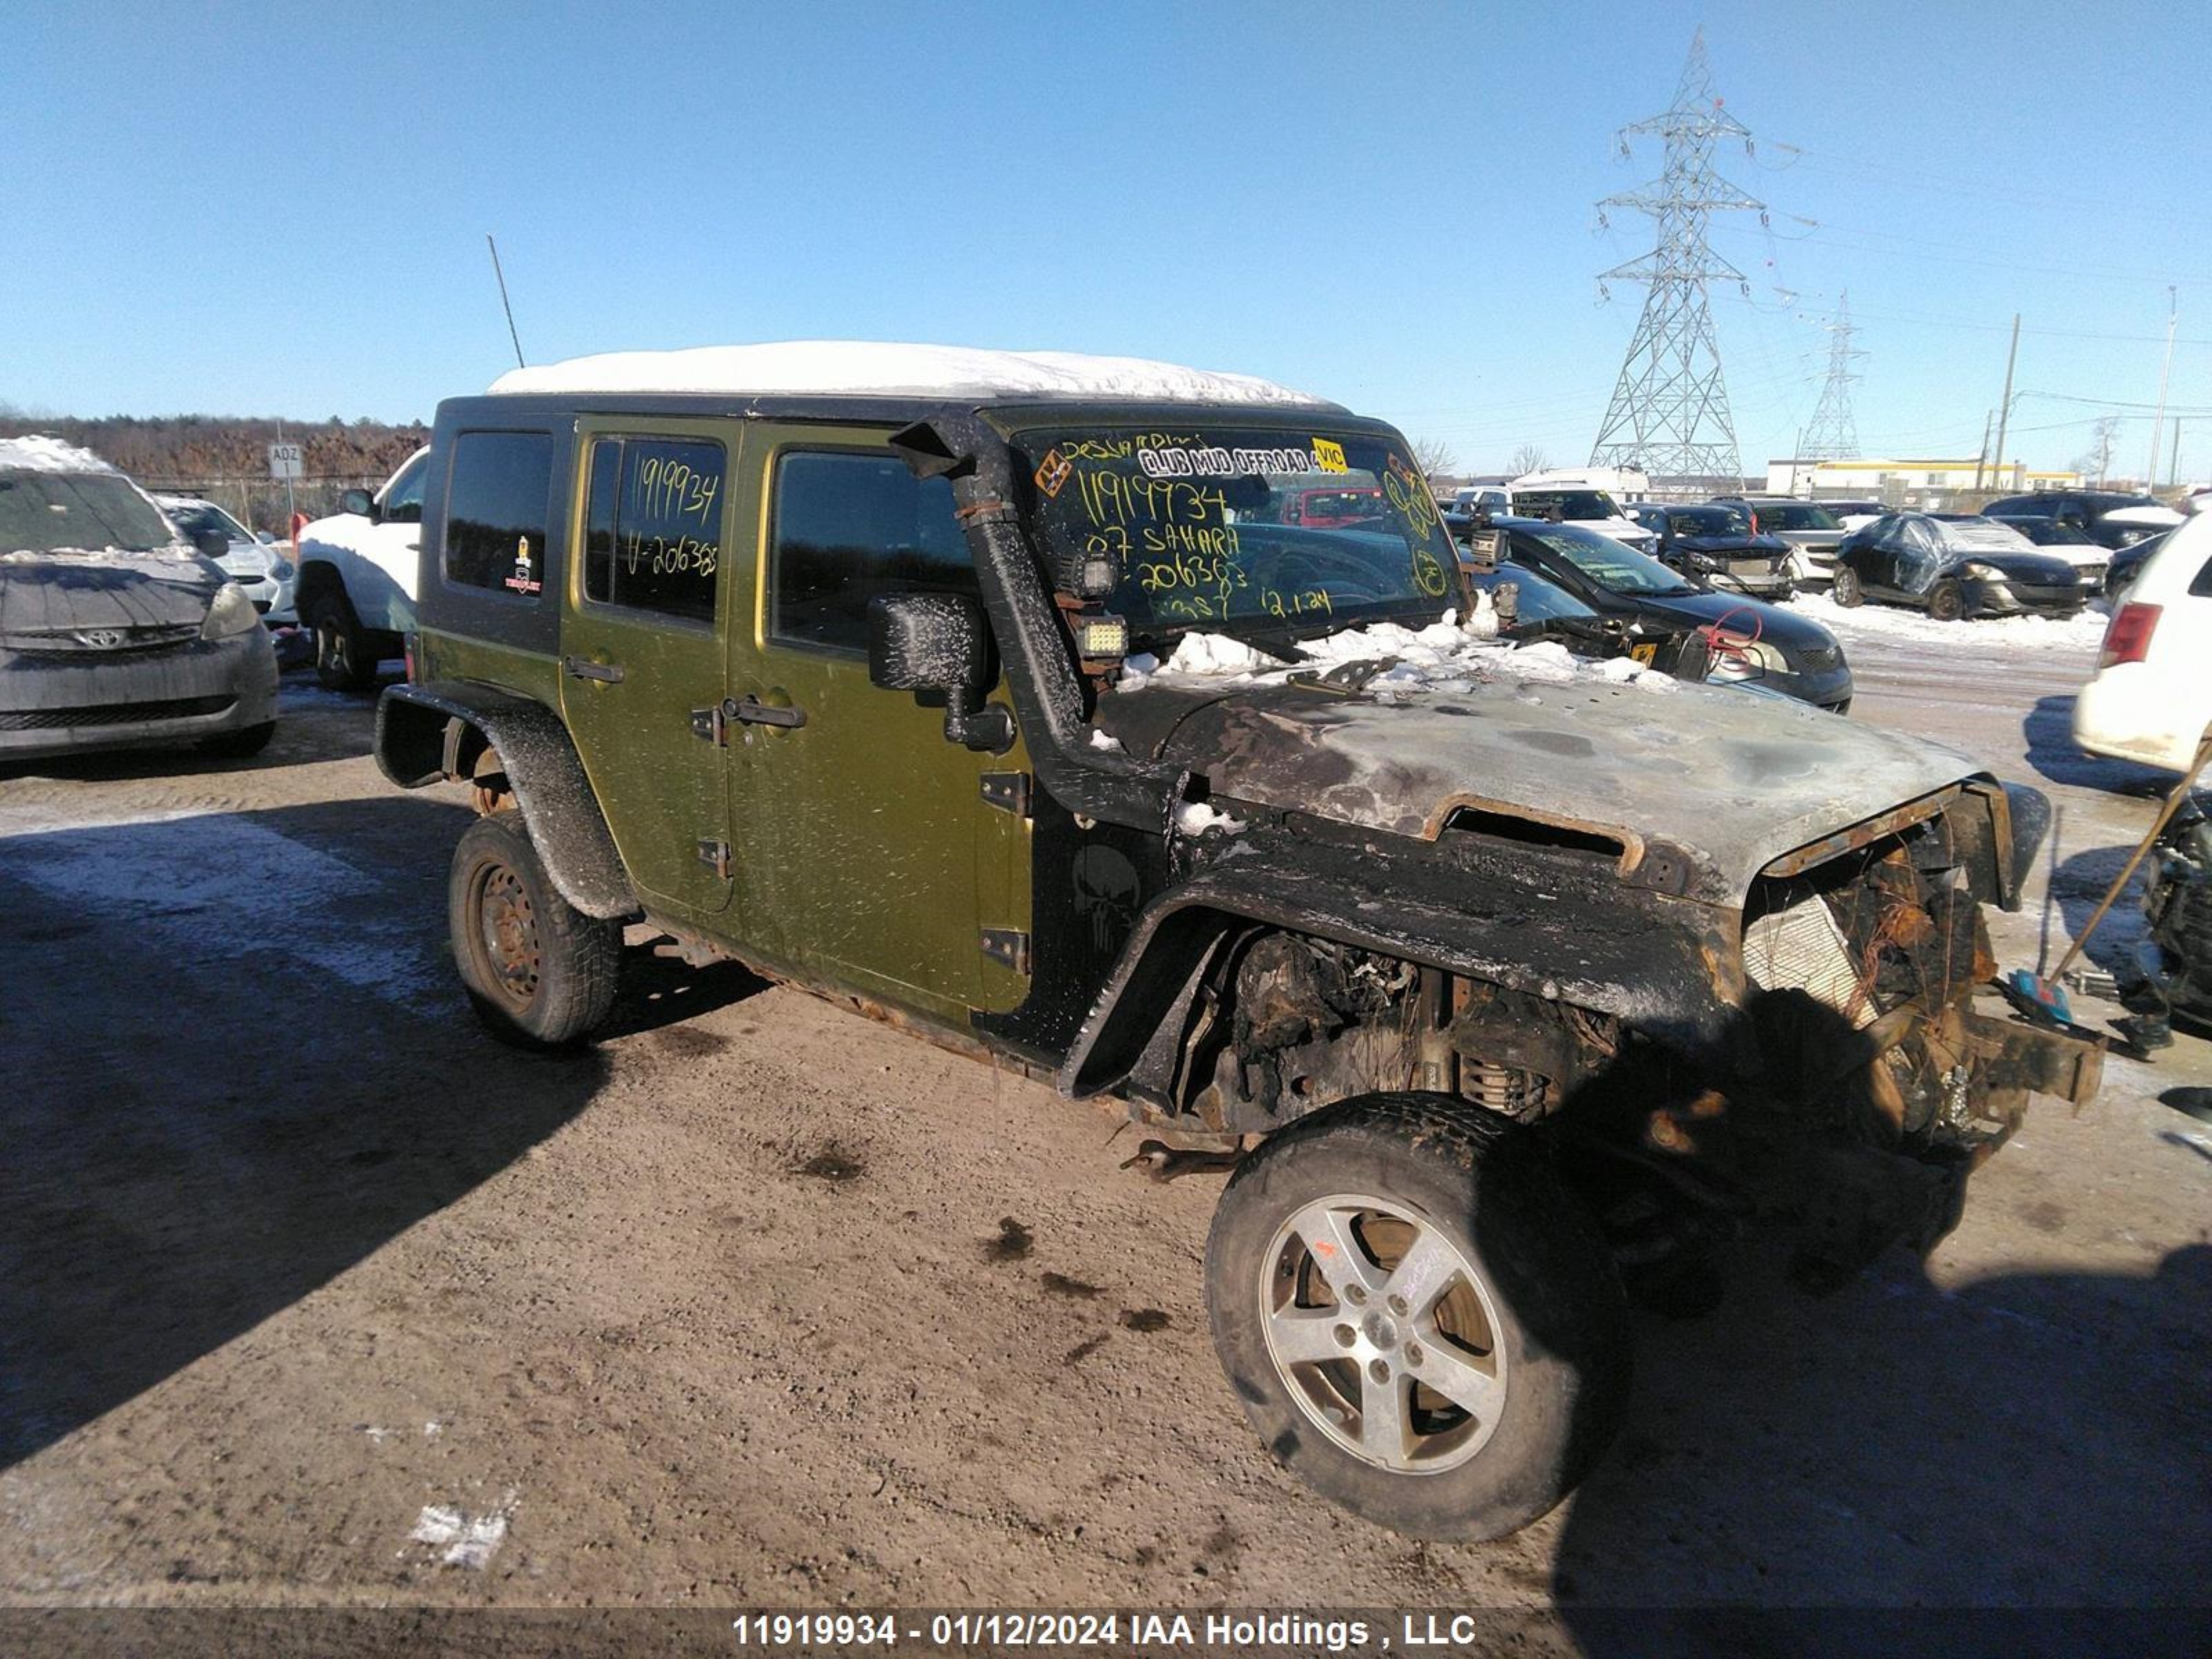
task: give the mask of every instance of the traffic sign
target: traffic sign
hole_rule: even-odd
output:
[[[268,447],[270,474],[272,479],[283,480],[299,479],[304,476],[304,445],[298,443],[278,442],[270,444]]]

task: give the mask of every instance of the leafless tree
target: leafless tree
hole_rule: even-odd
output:
[[[1509,464],[1511,474],[1516,477],[1542,470],[1548,465],[1548,455],[1540,447],[1532,442],[1524,442],[1515,450]]]
[[[1449,446],[1439,439],[1424,438],[1413,441],[1413,459],[1425,477],[1431,479],[1454,472],[1456,468],[1455,458]]]

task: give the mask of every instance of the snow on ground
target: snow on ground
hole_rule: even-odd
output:
[[[1940,622],[1918,611],[1869,603],[1850,610],[1837,605],[1827,594],[1800,594],[1786,602],[1786,607],[1825,626],[1848,646],[1855,641],[1879,640],[1936,646],[1967,656],[1998,652],[2094,649],[2100,641],[2109,616],[2095,604],[2072,618],[2057,619],[2032,616],[1976,618],[1954,623]]]
[[[163,810],[84,816],[39,805],[0,805],[0,866],[9,877],[70,905],[87,919],[125,929],[154,956],[181,961],[222,960],[241,975],[258,970],[272,951],[419,1014],[451,1006],[440,943],[375,880],[343,860],[232,812]],[[285,920],[272,923],[263,905],[281,904]]]
[[[1006,351],[927,344],[817,340],[602,354],[507,372],[491,385],[493,394],[621,392],[980,397],[1004,394],[1075,394],[1107,398],[1319,406],[1326,400],[1257,378],[1136,358],[1046,351]]]
[[[1156,682],[1165,685],[1205,679],[1255,683],[1283,679],[1293,673],[1324,673],[1355,662],[1389,659],[1393,665],[1366,683],[1387,702],[1397,694],[1466,691],[1477,684],[1503,680],[1554,686],[1591,681],[1630,684],[1653,692],[1673,692],[1680,682],[1625,658],[1597,660],[1577,657],[1554,641],[1515,647],[1462,629],[1449,611],[1443,620],[1418,630],[1391,623],[1376,623],[1299,643],[1302,660],[1290,664],[1224,635],[1187,633],[1165,664],[1148,653],[1132,657],[1124,663],[1121,690],[1128,692]]]

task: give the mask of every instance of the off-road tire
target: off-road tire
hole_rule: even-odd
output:
[[[1632,1368],[1628,1309],[1618,1272],[1595,1222],[1555,1176],[1543,1138],[1449,1096],[1407,1092],[1360,1096],[1323,1109],[1278,1132],[1242,1163],[1223,1195],[1209,1236],[1206,1269],[1208,1306],[1218,1357],[1261,1441],[1291,1472],[1326,1498],[1369,1519],[1415,1538],[1481,1540],[1506,1535],[1547,1513],[1591,1470],[1615,1434],[1626,1407]],[[1387,1468],[1334,1439],[1270,1344],[1271,1304],[1319,1254],[1293,1270],[1281,1242],[1297,1218],[1342,1194],[1369,1194],[1438,1231],[1461,1259],[1483,1283],[1493,1353],[1484,1361],[1504,1382],[1493,1425],[1462,1461],[1428,1469]],[[1401,1321],[1395,1335],[1408,1381],[1436,1354],[1413,1352],[1418,1322]],[[1438,1396],[1413,1394],[1407,1417]]]
[[[367,692],[375,685],[379,660],[370,632],[363,627],[343,592],[319,592],[301,607],[303,621],[314,635],[316,677],[325,690],[350,693]]]
[[[1947,580],[1938,582],[1929,592],[1927,611],[1932,619],[1942,622],[1954,622],[1964,619],[1966,611],[1964,592],[1956,580]]]
[[[241,759],[252,757],[265,749],[274,735],[276,722],[271,720],[199,739],[196,745],[199,752],[216,758]]]
[[[464,833],[454,852],[449,879],[449,933],[456,963],[475,1012],[495,1037],[523,1048],[558,1048],[574,1045],[605,1019],[617,997],[622,945],[620,923],[583,915],[563,899],[544,870],[518,811],[508,810],[480,818]]]
[[[1830,589],[1830,597],[1838,606],[1844,608],[1856,608],[1865,601],[1863,586],[1856,572],[1847,566],[1839,563],[1835,568]]]

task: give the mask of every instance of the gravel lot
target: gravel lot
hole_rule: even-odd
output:
[[[733,970],[691,971],[638,945],[617,1033],[581,1060],[523,1056],[479,1035],[444,958],[445,859],[466,817],[458,793],[394,792],[367,758],[372,711],[290,676],[277,742],[242,769],[143,756],[0,773],[0,1601],[20,1605],[2106,1605],[2203,1601],[2212,1513],[2206,1361],[2212,1335],[2212,1128],[2158,1103],[2161,1089],[2212,1081],[2212,1045],[2186,1034],[2153,1067],[2114,1060],[2101,1101],[2076,1116],[2047,1101],[1976,1182],[1964,1225],[1924,1264],[1897,1254],[1833,1297],[1809,1301],[1747,1253],[1717,1313],[1645,1327],[1635,1413],[1613,1455],[1570,1506],[1509,1541],[1421,1547],[1336,1513],[1279,1473],[1249,1435],[1215,1363],[1202,1317],[1199,1259],[1218,1177],[1157,1185],[1116,1167],[1135,1143],[1116,1118]],[[2033,963],[2046,916],[2054,955],[2153,814],[2148,775],[2071,755],[2065,704],[2094,660],[2095,626],[1934,625],[1815,605],[1851,647],[1864,719],[1940,738],[2061,803],[2056,850],[2027,913],[1998,921],[2001,958]]]

